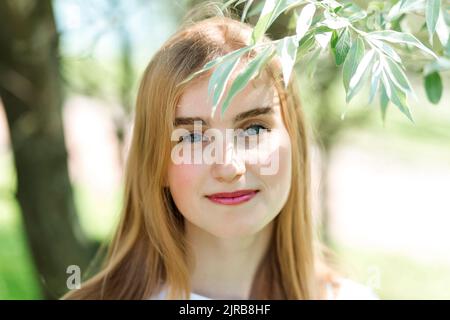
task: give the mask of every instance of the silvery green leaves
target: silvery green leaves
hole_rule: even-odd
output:
[[[212,97],[212,110],[211,114],[213,115],[225,91],[228,82],[233,72],[237,67],[242,56],[244,54],[257,47],[253,45],[251,46],[247,46],[229,53],[223,56],[217,58],[205,64],[203,68],[192,74],[180,83],[180,85],[188,82],[197,76],[211,69],[215,68],[209,80],[208,87],[208,97]]]
[[[273,47],[270,45],[260,52],[249,62],[246,65],[233,82],[229,91],[222,105],[221,112],[221,117],[230,104],[233,97],[245,88],[249,81],[253,79],[258,74],[265,63],[271,58],[274,51]],[[213,114],[215,109],[216,105],[213,105]]]
[[[283,79],[286,87],[287,87],[296,59],[297,49],[300,41],[307,32],[310,27],[315,11],[315,5],[310,3],[304,6],[297,20],[296,29],[296,34],[273,42],[276,44],[276,53],[280,58],[282,66]],[[222,105],[222,111],[222,115],[231,103],[231,99],[239,92],[244,89],[248,82],[256,76],[264,65],[272,56],[274,52],[271,46],[261,51],[257,56],[248,62],[244,69],[236,78],[231,86],[230,90]],[[297,6],[302,1],[284,0],[267,0],[264,4],[260,17],[252,33],[252,45],[257,45],[261,40],[269,27],[281,13],[294,6]],[[213,113],[222,95],[213,93]],[[233,72],[230,61],[227,71]],[[218,88],[218,83],[211,85],[214,90]],[[223,92],[224,88],[219,87]]]
[[[299,42],[305,35],[309,29],[312,23],[313,18],[316,11],[316,8],[314,4],[310,3],[306,5],[305,5],[302,10],[298,18],[297,17],[296,30],[296,41]]]
[[[212,96],[213,100],[213,104],[211,114],[212,118],[219,103],[225,91],[227,83],[233,72],[237,67],[240,61],[241,55],[239,55],[220,64],[216,68],[211,76],[208,86],[208,97]]]
[[[439,40],[439,41],[444,48],[445,55],[450,57],[450,4],[447,0],[447,3],[443,2],[441,4],[439,15],[436,22],[435,31]]]
[[[350,90],[355,91],[354,89],[350,88],[350,82],[355,73],[362,58],[363,58],[365,49],[363,40],[358,36],[353,42],[349,52],[345,60],[343,68],[343,79],[344,87],[346,91],[348,98]]]
[[[400,57],[385,43],[379,43],[382,41],[413,46],[436,59],[438,59],[435,53],[424,45],[416,38],[410,34],[393,31],[370,32],[367,39],[373,46],[379,50],[381,59],[380,62],[383,68],[381,75],[382,82],[386,95],[408,118],[412,119],[407,103],[406,95],[409,94],[415,95],[404,72]],[[439,73],[438,75],[429,79],[429,86],[426,79],[425,84],[429,100],[434,103],[440,99],[439,87],[442,87],[440,82]],[[429,90],[433,87],[436,91],[429,95]]]
[[[186,83],[190,81],[197,76],[223,63],[233,63],[237,60],[245,53],[254,48],[254,46],[247,46],[229,53],[223,56],[217,58],[207,63],[199,70],[195,72],[190,75],[180,83],[177,85],[181,85]]]
[[[331,29],[340,29],[346,27],[350,25],[350,21],[347,18],[341,17],[335,14],[328,11],[324,11],[324,20],[319,24],[326,26]]]
[[[289,86],[288,85],[291,73],[296,60],[297,49],[298,47],[298,42],[295,35],[294,36],[286,37],[281,40],[278,44],[277,49],[277,53],[281,60],[282,66],[282,71],[285,87]]]
[[[231,6],[232,4],[235,8],[236,7],[244,3],[245,3],[242,13],[241,17],[241,21],[244,22],[248,15],[250,7],[251,7],[254,1],[255,0],[231,0],[227,1],[222,5],[221,10],[223,10]]]
[[[392,21],[400,17],[401,15],[415,11],[423,11],[425,4],[426,0],[399,0],[393,5],[388,14],[386,18],[388,21]]]
[[[296,28],[296,35],[286,37],[278,41],[277,50],[277,54],[280,58],[282,66],[282,70],[284,83],[286,88],[288,86],[290,77],[296,60],[299,44],[300,42],[308,31],[311,25],[316,9],[315,4],[308,4],[303,7],[301,13],[297,19]]]
[[[392,53],[380,49],[381,45],[379,42],[377,47],[370,43],[371,49],[366,51],[363,39],[358,36],[353,42],[344,64],[343,71],[343,79],[346,92],[346,101],[349,102],[360,90],[368,77],[366,76],[370,73],[370,96],[369,100],[372,100],[378,90],[380,94],[380,101],[383,120],[385,119],[386,110],[389,100],[398,107],[400,111],[413,121],[407,102],[407,94],[413,94],[411,86],[403,70],[401,65],[397,60],[395,54],[392,58]]]
[[[340,34],[337,30],[333,31],[333,36],[331,42],[331,49],[335,58],[336,65],[340,65],[344,62],[350,48],[351,44],[351,37],[350,32],[348,28],[344,28]]]
[[[392,23],[397,22],[406,14],[416,13],[424,16],[430,44],[433,44],[433,36],[435,32],[444,48],[448,42],[449,26],[449,22],[446,23],[444,16],[448,11],[445,5],[447,0],[398,0],[392,7],[386,17],[386,20]]]
[[[212,106],[211,117],[213,116],[221,100],[224,97],[221,110],[221,117],[233,99],[240,91],[242,91],[249,82],[258,75],[265,63],[272,57],[275,50],[272,43],[265,43],[257,45],[251,45],[232,52],[224,56],[215,59],[206,64],[202,69],[194,73],[184,80],[181,84],[188,82],[198,75],[211,69],[215,68],[209,80],[208,87],[208,97],[212,99]],[[226,97],[224,95],[228,83],[232,75],[237,69],[241,61],[244,65],[233,81]],[[261,48],[251,60],[243,62],[242,57],[246,52]]]
[[[222,98],[229,80],[234,71],[236,70],[243,54],[258,47],[257,45],[252,45],[233,52],[223,57],[221,62],[217,65],[212,65],[217,67],[212,74],[208,86],[208,96],[212,98],[212,110],[211,115],[212,117],[219,103]],[[271,56],[273,51],[273,45],[270,43],[264,45],[262,51],[258,52],[254,58],[250,60],[236,77],[233,82],[227,96],[226,96],[222,105],[221,116],[223,114],[230,104],[232,98],[246,86],[250,80],[254,78]],[[205,67],[209,67],[207,64]]]
[[[241,18],[241,21],[244,22],[248,14],[248,12],[250,8],[253,3],[254,0],[250,0],[246,1],[243,2],[246,2],[243,11]]]
[[[427,0],[426,11],[426,23],[429,35],[429,40],[432,45],[433,42],[433,36],[436,29],[436,27],[440,12],[441,1],[439,0]]]
[[[413,122],[414,122],[407,103],[407,93],[412,93],[412,90],[410,86],[402,69],[394,62],[388,58],[380,57],[381,75],[381,82],[380,86],[382,89],[381,95],[386,96],[393,104],[397,106],[400,111],[404,114]],[[384,110],[383,119],[384,121],[384,116],[386,110]]]
[[[399,45],[409,45],[417,48],[436,59],[436,54],[424,45],[416,38],[410,34],[389,30],[367,33],[362,33],[353,42],[344,64],[343,75],[344,86],[346,90],[346,99],[348,103],[361,88],[368,74],[370,74],[370,96],[369,101],[372,101],[378,90],[380,94],[380,101],[383,120],[384,120],[388,103],[391,102],[405,115],[412,121],[413,121],[407,102],[408,95],[415,97],[414,93],[406,75],[401,59],[397,52],[388,43]],[[429,72],[429,76],[425,78],[425,85],[429,100],[435,103],[439,100],[441,94],[442,86],[438,72]],[[369,46],[369,50],[365,51],[364,40]],[[339,40],[335,40],[335,52]],[[335,53],[336,62],[338,62],[338,57]],[[340,37],[345,36],[342,32]]]
[[[412,45],[426,53],[427,53],[435,58],[437,58],[436,54],[419,41],[417,38],[410,34],[391,30],[385,30],[383,31],[378,31],[367,34],[371,39],[381,40],[393,43],[408,45]]]
[[[262,39],[268,28],[281,13],[293,7],[298,6],[305,3],[303,1],[293,0],[266,0],[262,9],[259,20],[253,30],[250,45],[218,58],[204,65],[202,69],[194,73],[184,80],[181,84],[186,83],[198,75],[211,69],[215,68],[209,81],[208,88],[208,96],[212,98],[212,114],[214,114],[219,102],[223,99],[221,111],[222,116],[237,93],[244,89],[248,82],[256,76],[275,52],[280,58],[285,86],[287,86],[296,60],[298,46],[300,41],[309,30],[316,9],[314,4],[310,3],[305,5],[302,9],[296,25],[296,34],[276,41],[268,42],[263,42]],[[259,48],[263,48],[252,58],[245,61],[245,65],[233,81],[226,97],[223,97],[228,83],[233,73],[242,62],[241,57],[247,52]],[[228,1],[225,6],[234,4],[238,5],[246,2],[244,10],[248,11],[253,1],[240,1]]]
[[[260,16],[252,34],[252,44],[259,42],[262,38],[267,30],[279,15],[292,5],[292,1],[286,0],[266,0]]]
[[[446,2],[441,0],[399,0],[392,6],[388,3],[380,1],[371,1],[365,11],[354,3],[331,0],[318,1],[314,0],[229,0],[226,5],[240,6],[242,10],[241,18],[244,22],[247,16],[259,16],[250,38],[248,46],[207,63],[203,68],[189,77],[185,82],[203,72],[214,68],[208,87],[209,95],[212,99],[213,113],[223,97],[222,113],[226,110],[234,97],[263,69],[265,64],[276,54],[280,59],[284,83],[287,88],[296,63],[303,64],[302,73],[313,74],[319,55],[330,48],[337,66],[343,65],[343,79],[347,103],[360,92],[366,82],[370,85],[370,101],[379,95],[383,120],[390,102],[394,105],[412,121],[412,117],[407,102],[409,96],[415,96],[405,72],[402,59],[409,59],[399,55],[398,47],[407,47],[406,53],[412,53],[412,48],[417,49],[414,54],[420,51],[429,62],[424,71],[424,83],[430,102],[437,103],[442,95],[442,83],[439,73],[448,69],[448,59],[438,58],[436,54],[411,34],[399,31],[404,27],[399,23],[407,13],[424,15],[430,40],[436,34],[442,46],[443,55],[450,55],[450,43],[449,39],[450,21]],[[276,40],[264,40],[264,34],[281,14],[288,14],[289,28],[285,36]],[[240,71],[229,86],[228,95],[224,97],[228,82],[239,66]],[[252,58],[242,56],[252,50]]]
[[[372,50],[367,51],[357,65],[356,69],[352,75],[348,84],[348,89],[346,97],[347,104],[361,88],[365,77],[371,68],[375,59],[375,49],[370,49]]]

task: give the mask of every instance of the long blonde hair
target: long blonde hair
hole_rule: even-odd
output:
[[[167,167],[170,160],[171,146],[170,136],[173,129],[175,108],[183,92],[189,84],[177,85],[191,74],[213,59],[249,44],[252,27],[226,16],[217,16],[187,23],[164,44],[151,60],[143,75],[137,97],[133,134],[126,166],[124,204],[119,225],[109,246],[108,255],[100,272],[82,284],[81,288],[67,293],[62,299],[145,299],[160,291],[163,284],[169,284],[168,298],[189,298],[190,289],[189,248],[184,237],[184,220],[174,203],[169,190],[165,187]],[[280,61],[273,57],[266,69],[273,79],[279,93],[284,122],[291,139],[292,151],[292,174],[291,189],[286,203],[275,219],[270,246],[255,275],[250,298],[255,299],[318,299],[324,297],[324,285],[333,281],[332,272],[324,264],[311,213],[310,190],[310,166],[307,129],[297,90],[295,75],[286,89],[281,83]]]

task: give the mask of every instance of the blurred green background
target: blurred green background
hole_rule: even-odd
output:
[[[432,105],[426,100],[421,75],[408,73],[418,96],[418,100],[410,100],[414,124],[393,107],[389,107],[385,126],[381,119],[378,103],[367,105],[367,92],[361,93],[346,107],[340,68],[334,67],[330,55],[323,55],[312,81],[301,64],[296,70],[300,77],[301,100],[311,129],[314,212],[323,225],[323,237],[339,258],[339,263],[351,278],[371,287],[383,299],[450,299],[450,147],[449,73],[443,73],[444,94],[439,105]],[[139,77],[155,50],[175,31],[182,16],[196,1],[119,1],[56,0],[47,2],[54,16],[56,32],[59,36],[59,48],[56,55],[61,93],[54,99],[61,99],[60,117],[71,188],[68,204],[80,224],[80,231],[75,231],[72,238],[92,244],[92,249],[110,236],[120,212],[122,201],[122,175],[131,125],[133,104]],[[59,293],[51,288],[51,280],[37,270],[46,262],[33,260],[32,247],[45,259],[49,259],[38,244],[34,247],[29,244],[39,242],[39,234],[32,234],[34,219],[25,224],[16,195],[27,195],[27,191],[18,192],[18,178],[11,140],[11,132],[4,109],[0,103],[0,299],[32,299],[57,298]],[[81,257],[65,255],[56,233],[41,239],[54,245],[48,254],[61,253],[61,265],[77,264]],[[48,141],[29,154],[21,154],[31,162],[24,164],[40,170],[40,154],[45,152]],[[32,12],[36,5],[35,1],[16,1],[20,12]],[[11,72],[11,78],[2,77],[0,83],[22,84]],[[19,50],[27,38],[21,30],[14,48]],[[33,132],[33,122],[23,120],[17,126]],[[35,39],[29,50],[34,52],[44,38]],[[49,103],[44,101],[36,108],[40,115]],[[48,225],[58,225],[54,217],[48,212]],[[64,279],[65,269],[60,269],[57,281]],[[44,17],[45,4],[35,16]],[[47,195],[49,201],[55,201],[50,188]],[[44,127],[37,136],[50,134]],[[5,71],[5,57],[0,70]],[[29,179],[41,179],[39,174]],[[35,64],[42,67],[42,60]]]

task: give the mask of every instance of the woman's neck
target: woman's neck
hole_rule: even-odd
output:
[[[273,226],[273,222],[270,223],[257,233],[250,236],[232,238],[232,239],[219,238],[205,231],[186,221],[186,234],[187,240],[191,247],[195,262],[191,277],[192,292],[214,299],[248,299],[251,291],[253,279],[260,263],[267,251],[271,237]]]

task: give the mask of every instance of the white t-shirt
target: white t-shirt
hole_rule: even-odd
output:
[[[327,300],[379,300],[379,298],[376,294],[371,288],[349,279],[345,278],[341,278],[337,281],[339,281],[340,287],[335,298],[331,287],[329,285],[327,288]],[[149,298],[149,300],[163,300],[167,292],[167,288],[165,287],[159,293],[154,295]],[[193,292],[191,292],[190,300],[211,300],[213,299]]]

